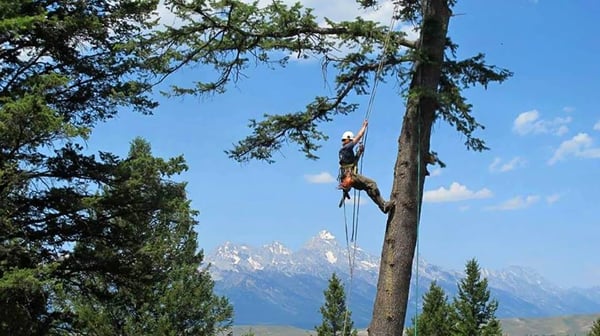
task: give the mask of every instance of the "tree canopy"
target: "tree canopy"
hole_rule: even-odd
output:
[[[214,68],[215,78],[195,81],[190,87],[173,86],[172,94],[202,94],[225,91],[229,83],[237,81],[249,65],[259,63],[269,66],[284,66],[294,57],[304,58],[316,57],[321,60],[323,68],[335,70],[336,94],[331,96],[318,96],[301,111],[286,111],[248,122],[253,132],[227,152],[231,158],[242,162],[254,159],[274,162],[273,154],[288,142],[295,143],[308,158],[316,159],[320,143],[329,138],[318,128],[321,123],[332,121],[335,116],[354,112],[359,105],[351,102],[353,94],[368,95],[376,74],[381,81],[394,77],[400,85],[399,94],[407,96],[416,61],[427,61],[427,56],[421,48],[421,41],[408,39],[403,31],[357,17],[351,21],[336,22],[326,18],[318,18],[312,9],[304,7],[300,2],[289,5],[280,0],[265,3],[236,0],[167,0],[166,3],[180,19],[177,24],[157,33],[154,41],[162,41],[151,63],[162,64],[161,70],[167,74],[184,66],[199,64]],[[482,127],[470,113],[472,107],[462,92],[469,87],[503,81],[511,75],[510,71],[486,64],[483,52],[467,59],[457,59],[457,45],[446,37],[446,49],[440,82],[436,92],[420,93],[435,96],[437,103],[436,118],[446,121],[466,137],[465,145],[471,150],[483,150],[487,148],[483,140],[475,136],[474,132]],[[407,0],[396,0],[394,16],[399,22],[419,28],[423,25],[423,9],[421,1]],[[357,5],[364,8],[377,6],[376,1],[357,1]]]

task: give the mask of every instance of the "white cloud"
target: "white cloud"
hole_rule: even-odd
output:
[[[367,201],[369,198],[365,193],[361,193],[360,196],[360,200],[357,195],[356,200],[358,200],[358,205],[363,205],[367,203]],[[346,198],[345,203],[348,207],[349,204],[350,206],[354,205],[355,200],[352,198],[351,199],[347,199]]]
[[[565,160],[569,156],[585,158],[600,158],[600,147],[593,147],[593,141],[591,137],[586,133],[579,133],[569,140],[562,142],[555,152],[551,159],[548,162],[549,165],[552,165],[559,161]]]
[[[409,25],[405,25],[401,27],[400,31],[404,32],[409,40],[417,40],[419,37],[419,27],[417,27]]]
[[[536,110],[529,111],[519,114],[513,123],[513,130],[518,133],[523,135],[529,133],[533,127],[532,125],[539,117],[539,112]]]
[[[159,29],[163,29],[164,26],[176,27],[180,27],[184,22],[181,18],[177,17],[177,15],[171,10],[172,4],[168,7],[165,3],[165,0],[160,0],[158,5],[154,13],[158,21],[159,25]]]
[[[430,172],[430,177],[440,176],[442,174],[442,170],[441,168],[438,168],[434,169],[434,170]]]
[[[563,109],[564,112],[568,113],[572,113],[576,110],[575,107],[569,106],[565,106]]]
[[[553,204],[557,202],[560,199],[561,195],[557,193],[556,193],[548,196],[546,196],[546,202],[549,204]]]
[[[372,8],[362,9],[358,6],[355,0],[303,0],[301,2],[304,7],[313,9],[313,13],[317,18],[318,25],[324,27],[328,26],[325,19],[326,18],[335,22],[348,21],[352,21],[359,17],[364,20],[377,22],[386,27],[390,25],[395,6],[393,1],[380,2],[378,5]],[[399,31],[404,32],[408,40],[416,40],[418,37],[418,32],[414,26],[395,22],[395,26],[391,28],[395,31]],[[351,52],[356,51],[349,45],[342,45],[338,50],[330,52],[333,57],[342,57]],[[284,0],[284,2],[290,5],[296,3],[298,0]],[[260,0],[260,4],[270,4],[272,0]],[[316,58],[310,55],[307,61],[314,61]],[[379,53],[380,51],[377,47],[373,53]]]
[[[492,206],[485,208],[488,210],[498,210],[502,211],[513,210],[523,209],[528,207],[536,203],[540,200],[540,196],[536,195],[532,195],[528,196],[517,196],[502,203],[498,205]]]
[[[559,136],[561,136],[567,133],[568,133],[568,127],[564,125],[562,125],[556,130],[555,134]]]
[[[594,124],[593,129],[597,131],[600,131],[600,120]]]
[[[558,135],[564,135],[568,130],[567,124],[568,124],[572,121],[572,117],[557,117],[552,120],[541,119],[540,114],[538,110],[532,110],[519,114],[513,123],[513,131],[520,135],[548,133]]]
[[[492,193],[489,189],[485,188],[478,191],[473,191],[468,189],[467,187],[456,182],[453,182],[448,189],[441,187],[438,189],[424,192],[423,199],[426,202],[436,203],[437,202],[453,202],[466,200],[473,199],[480,199],[492,197]]]
[[[517,169],[518,168],[524,166],[525,162],[525,160],[517,156],[510,160],[510,161],[503,163],[502,159],[497,157],[497,159],[496,157],[490,166],[489,165],[489,170],[492,172],[506,172]]]
[[[394,3],[390,1],[384,2],[374,8],[362,9],[359,6],[354,0],[329,0],[325,1],[319,0],[301,0],[300,3],[306,8],[312,8],[319,24],[325,26],[325,17],[336,22],[355,19],[356,17],[360,17],[365,20],[369,20],[379,22],[384,25],[388,25],[392,17],[394,7]],[[178,26],[183,22],[167,7],[164,0],[160,0],[156,13],[160,23],[164,25],[173,25]],[[258,7],[264,7],[272,4],[272,0],[258,0]],[[298,2],[297,0],[283,0],[284,4],[291,6]],[[242,0],[246,3],[253,3],[255,0]],[[409,33],[408,29],[405,31],[403,26],[402,31]]]
[[[334,21],[352,20],[358,17],[368,20],[376,21],[387,25],[389,22],[393,13],[394,5],[392,1],[381,2],[376,8],[361,9],[354,0],[329,0],[325,1],[319,0],[301,0],[300,3],[306,8],[310,8],[314,9],[313,13],[320,21],[324,22],[324,17]],[[272,0],[259,0],[259,6],[263,7],[272,3]],[[284,0],[283,3],[290,5],[296,4],[297,0]],[[253,0],[244,0],[250,4]]]
[[[304,176],[306,180],[310,183],[319,184],[334,183],[336,180],[330,173],[326,172],[322,172],[318,174],[309,175],[311,174],[309,174]]]

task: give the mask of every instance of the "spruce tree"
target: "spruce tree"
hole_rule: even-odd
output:
[[[589,336],[600,336],[600,316],[599,318],[595,320],[588,335]]]
[[[439,336],[450,335],[452,311],[447,296],[442,288],[434,281],[430,285],[428,292],[423,297],[423,307],[422,311],[418,316],[416,320],[413,317],[413,327],[407,329],[406,335],[414,335],[416,334],[424,336]]]
[[[458,293],[454,300],[453,305],[454,311],[452,325],[452,335],[461,336],[500,336],[502,333],[500,323],[495,317],[495,313],[498,307],[498,302],[490,297],[491,294],[488,288],[488,282],[486,278],[481,279],[481,272],[478,263],[474,258],[467,262],[465,270],[465,278],[460,281],[458,285]]]
[[[149,143],[139,138],[134,140],[127,158],[117,164],[113,183],[104,186],[97,196],[88,200],[86,210],[94,220],[88,223],[91,232],[76,242],[69,257],[61,267],[61,272],[71,274],[70,284],[63,287],[64,298],[63,309],[74,303],[73,313],[78,317],[73,321],[78,330],[99,333],[98,326],[104,335],[190,335],[208,336],[231,325],[232,308],[226,299],[213,294],[213,282],[207,269],[199,269],[203,260],[202,252],[198,252],[196,242],[197,234],[194,230],[196,212],[190,208],[185,189],[186,184],[172,181],[171,177],[187,168],[181,156],[167,160],[152,156]]]
[[[344,336],[349,336],[356,335],[357,331],[353,327],[354,324],[351,318],[351,313],[346,306],[346,294],[342,283],[334,272],[328,282],[328,287],[324,292],[325,303],[321,306],[320,311],[323,318],[321,325],[315,327],[318,336],[335,336],[339,335]]]

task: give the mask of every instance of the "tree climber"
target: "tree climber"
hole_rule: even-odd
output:
[[[362,138],[368,125],[368,121],[366,119],[355,137],[351,131],[344,132],[342,136],[342,146],[339,152],[339,157],[340,171],[338,177],[340,183],[338,188],[343,191],[343,195],[339,205],[341,207],[345,199],[350,199],[349,192],[351,188],[366,191],[367,195],[374,201],[383,213],[388,213],[394,204],[393,201],[387,202],[382,198],[379,190],[375,181],[357,173],[357,164],[364,151],[363,143],[359,144],[357,152],[354,151],[354,147]]]

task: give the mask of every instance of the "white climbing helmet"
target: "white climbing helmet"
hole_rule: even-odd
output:
[[[353,132],[349,131],[345,131],[347,132],[344,132],[342,136],[342,140],[348,139],[349,140],[353,140],[354,138],[354,136]]]

